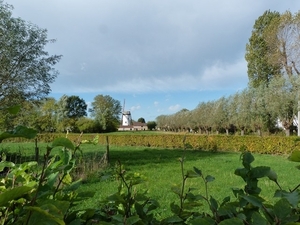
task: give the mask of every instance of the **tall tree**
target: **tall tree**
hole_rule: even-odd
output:
[[[280,73],[280,66],[272,63],[268,60],[269,55],[270,47],[267,42],[266,31],[269,27],[271,23],[281,17],[278,12],[265,11],[264,14],[257,19],[254,24],[252,34],[246,46],[246,51],[245,58],[247,62],[249,83],[250,87],[258,87],[261,83],[268,84],[272,78]]]
[[[269,62],[273,65],[281,68],[281,71],[289,77],[296,75],[300,75],[300,16],[300,12],[293,14],[288,10],[279,17],[273,20],[270,25],[266,31],[265,35],[269,50],[268,55]]]
[[[60,60],[61,56],[55,55],[49,56],[48,52],[45,51],[45,46],[55,41],[47,39],[47,30],[38,27],[19,18],[12,17],[12,6],[4,3],[0,0],[0,82],[0,102],[2,106],[5,105],[14,104],[21,99],[39,99],[49,94],[51,90],[50,85],[54,80],[58,73],[53,66]]]
[[[70,118],[77,119],[81,117],[86,116],[87,114],[86,109],[87,111],[87,104],[86,104],[84,99],[83,99],[78,96],[71,95],[73,96],[69,96],[66,101],[66,109],[67,113],[66,116]]]
[[[139,118],[137,122],[146,123],[144,118],[142,117],[140,118]]]
[[[89,111],[91,112],[91,116],[95,118],[95,119],[99,124],[101,128],[105,131],[116,131],[120,123],[120,114],[122,109],[120,101],[113,99],[111,96],[107,95],[97,95],[92,103],[92,107]]]

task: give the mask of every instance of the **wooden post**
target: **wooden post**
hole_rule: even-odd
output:
[[[38,162],[39,160],[39,149],[37,145],[37,137],[35,140],[35,161]]]
[[[107,163],[109,163],[109,158],[110,160],[109,153],[109,139],[107,135],[106,137],[106,153],[107,159]]]
[[[298,125],[298,136],[300,136],[300,101],[298,101],[298,119],[297,117]]]

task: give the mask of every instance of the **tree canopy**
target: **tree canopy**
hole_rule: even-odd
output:
[[[55,79],[58,73],[59,72],[52,67],[60,60],[61,56],[59,55],[51,55],[45,50],[45,46],[55,41],[47,38],[47,30],[39,28],[35,25],[25,21],[20,18],[16,18],[12,17],[12,6],[4,3],[0,0],[0,81],[0,103],[3,105],[14,104],[22,99],[38,99],[47,96],[51,90],[50,85]]]
[[[280,73],[280,66],[272,64],[269,60],[269,46],[267,38],[268,34],[268,27],[271,27],[272,21],[277,20],[281,15],[277,12],[272,12],[268,10],[261,16],[256,20],[253,29],[251,37],[249,38],[249,42],[246,46],[246,51],[245,58],[247,62],[249,83],[251,87],[258,87],[261,83],[265,83],[265,84],[269,83],[270,79]]]
[[[92,103],[92,108],[88,110],[91,112],[91,116],[94,117],[97,122],[103,130],[110,131],[116,131],[120,123],[120,114],[122,109],[120,101],[113,99],[111,96],[107,95],[97,95]]]

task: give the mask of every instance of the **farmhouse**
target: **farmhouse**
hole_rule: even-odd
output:
[[[147,124],[145,123],[137,122],[133,122],[132,120],[130,111],[123,111],[122,113],[122,117],[121,124],[118,129],[118,131],[135,131],[148,130]]]
[[[145,123],[137,122],[133,122],[129,125],[125,125],[127,126],[121,125],[119,126],[118,131],[137,131],[148,130],[147,124]]]

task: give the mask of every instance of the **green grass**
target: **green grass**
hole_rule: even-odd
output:
[[[174,150],[139,147],[124,147],[110,146],[110,165],[113,166],[117,160],[120,160],[128,172],[137,172],[147,177],[147,182],[137,186],[137,190],[141,191],[147,188],[149,197],[156,199],[161,204],[157,217],[164,218],[170,214],[170,203],[174,201],[178,202],[178,198],[171,190],[172,185],[181,184],[181,174],[180,165],[178,158],[185,156],[184,167],[185,171],[191,169],[195,166],[202,171],[204,175],[210,175],[215,177],[215,181],[209,183],[209,195],[211,195],[219,201],[228,196],[234,199],[231,188],[242,188],[245,184],[242,179],[234,174],[235,169],[242,166],[239,153],[219,152],[211,152],[188,150]],[[297,163],[294,163],[287,160],[287,156],[279,156],[254,154],[255,160],[252,166],[258,166],[260,165],[269,166],[277,173],[279,182],[283,189],[293,189],[296,185],[300,183],[300,172],[296,167]],[[95,197],[80,204],[80,207],[99,207],[101,200],[117,191],[117,181],[100,181],[100,177],[93,176],[92,182],[85,183],[80,187],[80,191],[96,191]],[[81,147],[85,158],[89,164],[98,163],[105,150],[105,146],[83,145]],[[29,155],[34,152],[34,143],[17,144],[11,143],[2,143],[1,148],[10,152],[24,152]],[[274,202],[277,200],[273,198],[274,191],[278,189],[274,183],[266,178],[260,180],[259,184],[262,189],[262,195],[267,201]],[[195,192],[203,194],[205,193],[203,182],[199,179],[189,179],[186,186],[196,188]],[[39,144],[42,154],[47,144]],[[205,204],[203,211],[207,208]]]

